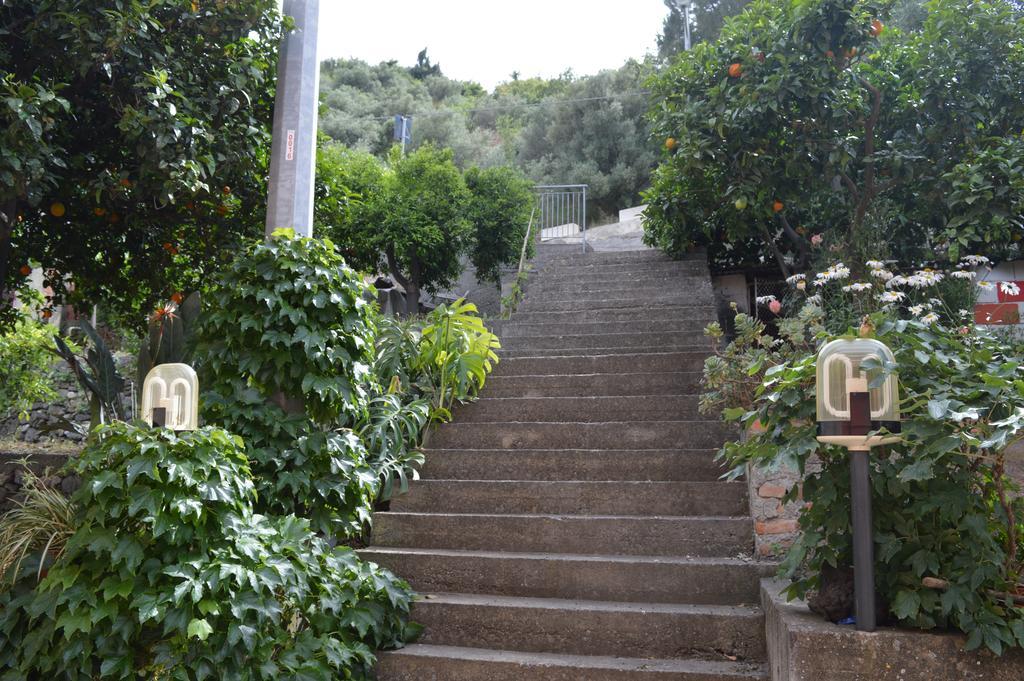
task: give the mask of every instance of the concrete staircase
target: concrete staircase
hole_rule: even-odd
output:
[[[713,681],[767,679],[763,615],[759,607],[758,580],[773,569],[751,559],[753,541],[744,482],[721,482],[713,451],[731,434],[719,423],[696,412],[699,371],[709,348],[700,331],[714,316],[709,276],[703,259],[672,261],[655,251],[582,254],[576,246],[542,248],[525,302],[502,330],[502,359],[478,402],[458,408],[453,422],[432,433],[422,480],[375,517],[374,545],[360,553],[406,578],[422,595],[412,614],[426,628],[418,644],[382,655],[379,670],[381,681],[628,681],[657,680]]]

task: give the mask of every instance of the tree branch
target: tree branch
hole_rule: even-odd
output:
[[[777,261],[777,263],[784,277],[789,277],[791,273],[786,263],[783,255],[776,244],[774,239],[768,231],[763,222],[758,221],[758,226],[762,234],[763,239],[770,248]]]
[[[882,96],[881,91],[861,76],[858,81],[870,92],[872,99],[872,109],[864,127],[864,146],[865,164],[863,190],[857,205],[852,228],[857,232],[862,224],[869,204],[876,194],[874,161],[873,156],[875,149],[875,128],[879,119]]]
[[[850,192],[852,200],[856,205],[860,200],[860,193],[852,179],[845,171],[840,170],[839,175]]]
[[[801,256],[801,264],[804,265],[810,258],[810,247],[806,240],[795,231],[791,226],[786,216],[779,212],[779,217],[785,234],[795,245],[800,252]]]
[[[388,245],[385,250],[386,259],[389,271],[392,276],[400,286],[407,290],[410,282],[407,278],[403,276],[401,272],[394,254],[394,249],[393,245]]]

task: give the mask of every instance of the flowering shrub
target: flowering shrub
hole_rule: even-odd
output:
[[[825,308],[838,297],[865,312],[859,333],[877,337],[894,350],[895,367],[879,367],[883,373],[898,372],[902,398],[903,430],[900,443],[872,453],[876,586],[898,623],[919,628],[957,628],[968,634],[967,648],[985,646],[997,653],[1010,646],[1024,646],[1024,541],[1024,504],[1004,472],[1006,447],[1024,437],[1024,366],[1016,349],[991,332],[964,325],[956,302],[971,294],[967,277],[923,270],[900,276],[869,264],[867,275],[885,285],[852,290],[844,267],[835,267],[814,279],[822,303],[805,302],[796,316],[781,320],[778,340],[765,336],[763,326],[743,315],[736,317],[737,340],[707,361],[701,407],[705,411],[721,410],[724,418],[749,428],[761,425],[746,441],[727,443],[720,454],[738,477],[749,463],[767,467],[792,466],[804,475],[802,490],[794,488],[783,501],[803,500],[807,505],[799,520],[801,532],[781,568],[790,581],[789,597],[801,597],[818,586],[823,565],[845,568],[852,564],[848,455],[844,449],[817,443],[815,420],[815,357],[817,348],[830,337]],[[812,455],[821,461],[820,471],[808,473],[806,465]],[[713,324],[708,333],[720,337],[720,329]]]

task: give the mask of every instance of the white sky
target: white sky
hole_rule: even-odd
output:
[[[426,46],[432,63],[439,63],[444,74],[457,80],[475,80],[490,90],[517,69],[523,78],[535,76],[554,77],[571,67],[576,76],[591,74],[603,69],[620,67],[629,57],[640,58],[656,49],[656,37],[668,12],[661,0],[430,0],[321,0],[320,57],[358,58],[373,64],[393,59],[405,67],[413,64],[419,51]]]

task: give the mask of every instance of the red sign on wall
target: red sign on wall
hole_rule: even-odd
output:
[[[993,325],[1008,325],[1020,323],[1020,307],[1015,303],[983,303],[981,304],[976,304],[974,309],[975,323],[982,325],[988,324]]]

